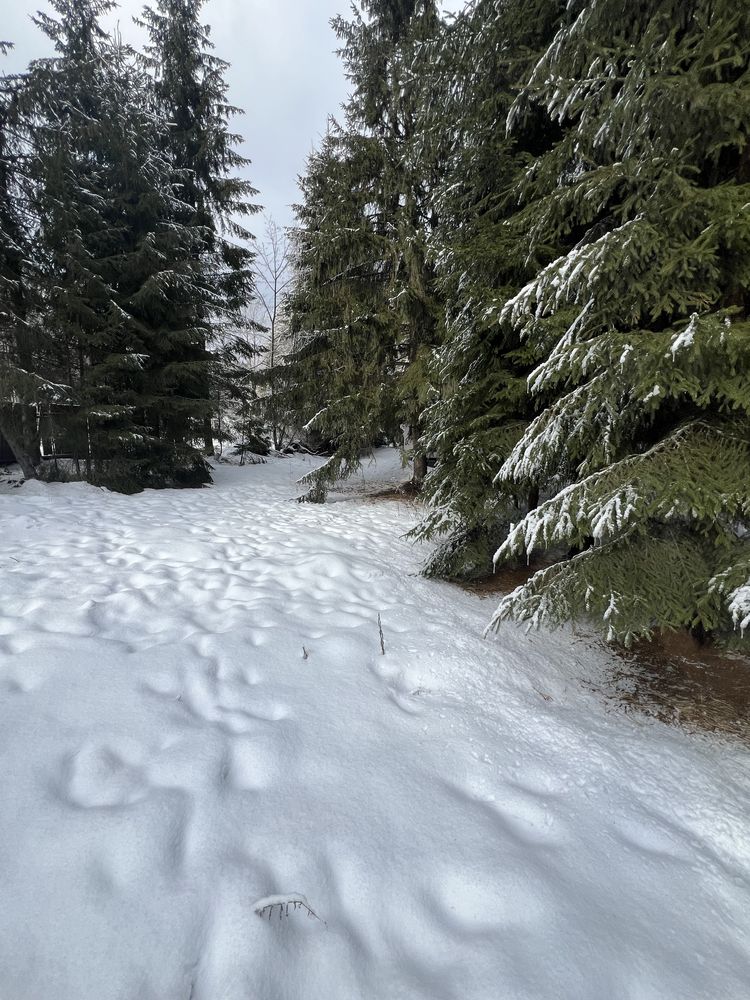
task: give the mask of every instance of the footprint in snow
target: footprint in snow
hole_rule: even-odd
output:
[[[687,862],[689,858],[689,850],[685,833],[674,829],[670,830],[664,823],[646,816],[632,816],[619,819],[614,828],[614,834],[621,843],[630,850],[664,860],[675,862]]]
[[[227,778],[232,787],[238,790],[256,792],[272,786],[277,779],[282,769],[282,762],[286,760],[286,754],[282,752],[283,748],[278,746],[273,742],[256,738],[239,737],[233,741]]]
[[[557,846],[565,837],[563,823],[550,807],[550,803],[542,796],[535,795],[513,785],[504,784],[495,792],[479,786],[476,790],[470,786],[453,786],[454,791],[460,797],[477,806],[504,832],[510,835],[512,839],[524,846]]]
[[[251,683],[245,676],[240,683],[222,681],[209,670],[202,674],[188,675],[185,680],[184,692],[179,696],[181,703],[194,718],[215,725],[231,735],[240,735],[255,732],[258,723],[273,723],[282,721],[290,716],[290,709],[282,703],[271,700],[256,700],[248,696]]]
[[[65,760],[61,773],[60,789],[63,799],[73,806],[86,809],[107,808],[132,804],[146,797],[150,789],[143,767],[143,749],[130,741],[112,745],[87,744]]]
[[[255,732],[258,722],[264,723],[279,722],[289,717],[289,711],[284,705],[269,703],[247,709],[217,705],[218,717],[212,720],[223,729],[233,735],[241,735]]]
[[[423,714],[424,710],[423,706],[418,703],[417,696],[423,692],[413,692],[407,695],[399,691],[395,688],[389,686],[388,693],[389,698],[403,713],[413,716],[419,716]]]

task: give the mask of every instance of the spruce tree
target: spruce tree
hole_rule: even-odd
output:
[[[195,256],[203,234],[180,219],[186,210],[178,190],[173,161],[160,147],[163,124],[149,77],[136,68],[130,51],[108,39],[97,18],[110,7],[105,1],[52,0],[54,15],[39,15],[38,23],[54,41],[59,55],[33,66],[31,88],[35,103],[34,155],[40,244],[44,254],[45,278],[42,307],[68,369],[63,375],[75,407],[74,456],[84,459],[86,478],[123,490],[206,482],[209,470],[192,447],[204,409],[196,400],[205,369],[205,328],[196,324],[189,304],[211,292]]]
[[[611,639],[628,642],[655,629],[688,627],[700,635],[747,624],[742,595],[750,574],[750,333],[748,285],[750,272],[750,23],[742,6],[723,0],[649,0],[632,6],[617,0],[595,0],[574,7],[534,70],[511,115],[512,128],[522,127],[529,108],[540,101],[562,129],[561,139],[529,168],[518,190],[520,208],[509,227],[530,257],[554,250],[555,258],[501,309],[500,323],[544,357],[529,382],[541,410],[500,470],[500,488],[542,491],[547,499],[512,529],[498,554],[499,561],[545,549],[562,557],[500,603],[495,623],[507,617],[554,624],[583,615],[601,623]]]
[[[422,439],[421,415],[426,399],[426,363],[439,338],[441,314],[426,246],[432,215],[429,204],[430,180],[416,127],[429,41],[441,30],[433,0],[402,3],[377,1],[354,6],[352,20],[334,19],[334,27],[342,41],[341,55],[353,90],[341,125],[333,123],[323,148],[311,161],[302,188],[305,201],[299,210],[298,259],[300,294],[294,297],[293,322],[305,356],[321,375],[309,396],[301,396],[308,426],[330,442],[334,452],[331,462],[312,477],[319,491],[333,478],[357,467],[362,452],[382,437],[398,440],[403,426],[408,432],[415,482],[422,484],[426,460]]]
[[[213,390],[216,395],[217,435],[220,444],[231,441],[235,444],[231,452],[240,458],[241,466],[248,461],[254,464],[270,452],[269,427],[265,420],[264,400],[259,397],[258,387],[262,382],[257,369],[259,351],[254,342],[241,332],[228,335],[218,349],[218,373],[213,380]]]
[[[354,91],[346,108],[349,128],[376,149],[377,173],[372,179],[378,233],[383,240],[385,253],[372,265],[391,270],[392,283],[388,291],[388,310],[392,317],[390,354],[392,365],[392,390],[398,423],[407,428],[415,484],[421,485],[426,473],[426,454],[422,437],[422,412],[427,400],[427,363],[440,338],[440,305],[435,286],[434,272],[427,253],[427,238],[435,220],[431,198],[434,167],[427,156],[428,148],[418,130],[418,116],[424,102],[434,96],[425,85],[431,64],[432,44],[442,30],[435,0],[363,0],[361,14],[355,10],[353,20],[334,19],[334,27],[344,44],[341,54]]]
[[[332,123],[329,134],[309,160],[307,174],[300,180],[304,201],[297,209],[299,228],[296,234],[295,259],[296,279],[290,305],[292,332],[297,347],[287,364],[288,404],[300,425],[305,425],[333,453],[327,464],[312,477],[312,499],[321,498],[328,483],[357,469],[362,455],[382,435],[398,435],[392,399],[386,388],[392,369],[391,341],[392,317],[387,307],[391,270],[374,265],[382,242],[370,212],[369,169],[359,161],[366,153],[359,142],[351,148],[347,136]]]
[[[194,252],[205,273],[207,286],[213,294],[195,298],[193,324],[205,327],[207,356],[215,366],[217,358],[210,355],[212,336],[224,328],[241,327],[253,287],[251,235],[240,221],[260,209],[249,202],[257,193],[250,182],[236,175],[250,163],[236,149],[242,138],[229,130],[229,122],[241,111],[228,103],[225,75],[228,64],[213,54],[209,27],[200,21],[204,0],[158,0],[151,6],[146,6],[138,23],[147,30],[146,63],[155,77],[157,97],[167,125],[164,135],[165,148],[172,157],[185,208],[181,221],[201,231],[203,239]],[[203,434],[206,453],[213,453],[210,385],[212,365],[208,365],[198,393],[205,410]]]
[[[102,212],[106,170],[103,145],[105,129],[101,101],[106,75],[106,61],[102,51],[107,37],[98,20],[114,6],[107,0],[51,0],[52,13],[40,12],[34,21],[54,43],[57,56],[33,63],[27,89],[34,126],[33,155],[34,212],[38,220],[38,240],[43,269],[42,308],[59,356],[61,382],[69,387],[76,415],[72,428],[74,457],[84,459],[86,475],[94,476],[96,464],[94,448],[104,433],[103,425],[114,410],[105,415],[99,408],[100,364],[107,364],[109,327],[115,310],[113,291],[104,278],[100,257],[106,253],[107,225]]]
[[[506,134],[506,119],[520,83],[552,37],[560,15],[560,4],[552,0],[521,3],[504,0],[481,0],[463,12],[445,34],[433,67],[435,99],[424,104],[419,124],[421,132],[448,147],[443,156],[444,170],[433,196],[438,223],[429,241],[446,307],[446,335],[430,369],[437,397],[425,412],[427,446],[438,462],[424,485],[430,509],[414,535],[441,539],[426,567],[426,573],[454,578],[479,577],[490,573],[497,540],[518,517],[537,502],[537,492],[509,485],[501,489],[492,484],[497,470],[517,442],[534,412],[525,381],[535,358],[534,344],[522,343],[515,331],[498,327],[496,313],[506,299],[532,276],[541,256],[526,254],[505,223],[515,210],[514,188],[529,165],[551,146],[559,131],[540,108],[511,137]]]
[[[56,392],[41,373],[44,339],[37,318],[38,277],[34,249],[35,220],[30,210],[29,169],[30,147],[29,120],[23,109],[26,78],[24,74],[0,77],[0,432],[9,443],[26,478],[36,477],[40,460],[38,428],[38,408],[41,401]],[[0,42],[0,54],[4,54],[10,46]]]
[[[140,486],[198,485],[209,480],[209,470],[193,444],[200,437],[204,408],[195,404],[206,373],[205,326],[197,325],[191,303],[212,295],[195,255],[202,242],[201,230],[180,221],[184,206],[181,189],[175,184],[173,159],[160,148],[164,123],[150,80],[120,45],[110,55],[111,78],[103,104],[109,126],[106,135],[106,153],[110,166],[102,196],[109,251],[102,267],[117,307],[104,390],[110,401],[120,393],[126,402],[129,427],[120,429],[116,454],[110,458],[110,481],[115,462],[122,468],[126,480]]]

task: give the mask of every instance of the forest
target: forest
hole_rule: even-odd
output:
[[[118,0],[0,0],[0,829],[0,1000],[749,1000],[750,986],[750,0]]]
[[[333,24],[350,90],[300,176],[295,226],[268,239],[250,233],[261,196],[247,179],[222,59],[214,53],[201,0],[156,0],[141,14],[142,52],[100,26],[112,0],[51,0],[35,21],[56,52],[0,79],[0,430],[27,478],[71,475],[119,492],[207,484],[217,442],[250,457],[297,446],[328,456],[305,478],[303,501],[323,503],[331,483],[356,471],[378,444],[398,444],[424,513],[412,535],[432,544],[425,574],[455,581],[486,577],[497,567],[529,564],[529,579],[503,598],[494,617],[550,626],[585,618],[616,644],[672,629],[743,647],[750,618],[750,13],[747,0],[472,0],[456,16],[443,14],[435,0],[361,0]]]

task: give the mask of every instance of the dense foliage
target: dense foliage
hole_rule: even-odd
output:
[[[303,203],[299,206],[296,257],[298,280],[291,302],[291,322],[299,348],[291,362],[297,369],[296,419],[330,445],[332,459],[314,477],[313,499],[322,496],[326,484],[354,468],[375,439],[406,440],[418,483],[427,472],[422,423],[427,360],[439,337],[442,316],[426,242],[433,220],[429,197],[434,178],[426,167],[430,158],[419,154],[420,138],[418,116],[434,40],[440,24],[434,0],[400,3],[377,0],[353,9],[352,21],[337,17],[333,25],[342,43],[341,53],[352,90],[341,124],[332,120],[325,140],[311,159],[301,184]]]
[[[497,322],[536,346],[543,359],[530,377],[529,390],[541,409],[499,471],[498,484],[541,488],[547,499],[511,530],[497,554],[500,560],[562,545],[575,554],[543,570],[501,604],[498,615],[556,623],[584,613],[604,623],[611,637],[628,641],[655,628],[687,626],[700,634],[729,626],[733,592],[748,578],[750,493],[750,330],[748,319],[750,264],[750,22],[746,5],[709,2],[644,3],[631,7],[614,0],[595,0],[570,13],[531,74],[512,110],[511,129],[522,128],[527,102],[541,103],[562,128],[561,139],[528,170],[518,187],[517,233],[527,255],[555,245],[555,259],[503,305]]]
[[[298,378],[299,411],[328,434],[344,469],[356,464],[362,451],[401,425],[420,428],[413,452],[434,459],[423,490],[430,506],[417,534],[439,540],[427,572],[454,577],[481,575],[496,564],[543,557],[527,583],[503,599],[496,617],[555,624],[580,616],[599,623],[613,640],[627,642],[660,628],[688,628],[700,636],[750,626],[750,208],[750,8],[721,0],[568,0],[474,0],[455,18],[442,20],[423,4],[368,3],[354,22],[339,26],[354,93],[343,123],[334,126],[303,179],[297,242],[301,270],[295,314],[311,364],[319,366],[314,386]],[[396,330],[416,347],[408,369],[399,369]]]
[[[50,0],[50,10],[34,19],[55,46],[55,57],[34,61],[27,72],[0,80],[0,432],[11,444],[28,477],[38,473],[41,439],[50,451],[70,456],[79,474],[120,490],[205,483],[210,473],[195,444],[203,436],[212,447],[210,381],[222,375],[212,344],[229,323],[237,328],[252,290],[251,254],[236,218],[252,210],[245,200],[254,190],[232,174],[245,163],[233,150],[238,138],[226,129],[233,109],[225,103],[224,65],[207,52],[207,30],[199,22],[201,2],[160,3],[143,13],[152,40],[143,59],[101,28],[101,18],[115,6],[110,0]]]

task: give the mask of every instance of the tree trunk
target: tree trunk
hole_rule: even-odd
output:
[[[411,433],[413,452],[413,474],[412,481],[415,487],[421,488],[422,484],[427,473],[427,459],[425,454],[419,450],[419,429],[416,421],[411,428]]]
[[[0,432],[8,443],[26,479],[38,479],[38,466],[40,462],[39,442],[36,434],[29,434],[31,420],[29,415],[22,412],[17,412],[18,406],[9,405],[0,409]],[[22,407],[22,411],[28,408]]]
[[[414,465],[413,480],[415,485],[421,487],[427,474],[427,459],[425,455],[421,454],[415,454],[414,459]]]
[[[214,456],[214,446],[212,424],[211,416],[207,415],[204,419],[203,425],[204,447],[204,452],[206,456]]]

